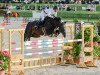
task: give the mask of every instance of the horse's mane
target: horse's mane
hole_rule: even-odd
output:
[[[54,20],[61,22],[61,18],[59,17],[55,17]]]

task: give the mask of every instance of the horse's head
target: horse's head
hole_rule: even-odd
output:
[[[61,33],[65,39],[66,36],[66,33],[64,25],[66,24],[61,23],[60,22],[58,27],[59,29],[57,31],[59,34]],[[59,31],[60,32],[58,32],[58,31]]]
[[[49,25],[49,29],[51,26],[51,29],[54,35],[57,36],[61,33],[63,36],[63,37],[67,37],[66,36],[64,25],[61,21],[61,18],[60,17],[56,17],[52,20],[51,18],[50,24],[52,25]]]
[[[66,37],[66,32],[65,34],[66,30],[65,32],[65,26],[64,28],[65,23],[61,22],[61,18],[59,17],[55,17],[54,19],[56,22],[56,27],[57,25],[56,29],[57,27],[56,32],[57,34],[61,34],[60,33],[64,36],[62,37]]]

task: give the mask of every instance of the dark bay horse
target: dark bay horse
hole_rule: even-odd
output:
[[[16,18],[21,16],[20,15],[18,12],[17,12],[11,12],[11,16]]]
[[[64,38],[65,36],[66,38],[65,28],[64,30],[64,25],[65,24],[61,23],[61,19],[57,17],[53,18],[47,17],[44,19],[44,22],[38,21],[37,20],[32,22],[29,22],[26,27],[24,35],[24,41],[28,41],[26,40],[30,41],[30,38],[33,37],[37,38],[42,36],[45,35],[43,36],[48,36],[53,37],[53,36],[57,37],[61,32]]]
[[[8,12],[4,10],[0,10],[0,15],[6,17],[15,17],[15,18],[20,16],[21,15],[17,12],[12,12],[9,14],[6,13]]]
[[[12,12],[8,14],[6,13],[5,12],[4,17],[12,17],[16,18],[20,16],[18,12]]]

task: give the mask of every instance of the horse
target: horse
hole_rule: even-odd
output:
[[[30,41],[31,36],[32,37],[37,38],[43,36],[48,36],[53,37],[53,36],[57,37],[61,32],[64,38],[65,37],[66,37],[65,29],[64,28],[64,24],[62,23],[60,18],[58,17],[53,18],[47,17],[45,17],[44,21],[34,20],[36,21],[30,22],[28,23],[25,30],[24,37],[24,41]]]
[[[17,17],[15,18],[20,17],[20,14],[17,12],[11,12],[11,16],[13,17]]]
[[[21,15],[17,12],[12,12],[8,14],[7,15],[7,11],[4,10],[0,10],[0,15],[4,16],[5,18],[8,17],[15,17],[16,18],[20,16]]]
[[[12,17],[16,18],[20,16],[21,15],[17,12],[12,12],[8,14],[6,11],[4,14],[4,17]]]

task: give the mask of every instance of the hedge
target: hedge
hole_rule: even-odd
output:
[[[100,19],[100,12],[96,12],[84,11],[59,11],[58,14],[58,16],[62,18],[63,19],[67,19],[68,18],[72,19],[76,18],[83,19]],[[20,17],[32,17],[32,10],[14,10],[14,11],[19,13],[20,15]],[[38,12],[38,11],[37,10],[37,12]]]
[[[96,12],[84,11],[59,11],[58,14],[58,16],[64,19],[68,18],[72,18],[73,20],[73,18],[86,19],[100,19],[100,12]],[[20,15],[20,17],[32,17],[32,10],[17,10],[14,12],[18,12]],[[38,11],[37,10],[37,12],[38,12]]]
[[[74,18],[87,19],[100,19],[100,12],[96,12],[84,11],[60,11],[59,13],[58,11],[58,16],[65,19],[68,18]]]
[[[20,17],[32,17],[32,11],[30,10],[17,10],[13,12],[18,12],[20,15]]]

